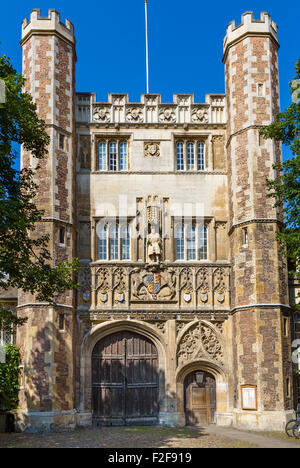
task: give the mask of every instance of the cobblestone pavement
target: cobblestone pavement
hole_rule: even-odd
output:
[[[129,448],[244,448],[300,448],[299,441],[291,440],[280,433],[260,433],[241,431],[235,429],[212,426],[202,428],[173,428],[151,427],[108,427],[79,429],[71,433],[35,434],[0,434],[0,448]]]
[[[209,435],[206,430],[182,428],[140,427],[103,427],[101,428],[93,428],[79,429],[71,433],[58,433],[38,435],[39,434],[0,434],[0,447],[5,448],[115,448],[248,448],[253,446],[246,441],[242,442],[218,435]]]

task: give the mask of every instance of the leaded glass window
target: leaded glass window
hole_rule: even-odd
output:
[[[109,170],[112,171],[116,171],[117,169],[117,143],[115,142],[110,142],[109,145]]]
[[[177,225],[176,225],[175,231],[176,247],[176,259],[179,260],[184,260],[185,255],[184,252],[184,226],[181,224]]]
[[[184,171],[185,164],[184,163],[184,146],[183,142],[179,142],[176,146],[176,150],[177,166],[177,170],[180,171]]]
[[[113,260],[118,260],[119,256],[119,234],[118,230],[119,230],[118,226],[112,226],[110,229],[110,259]]]
[[[129,260],[130,258],[130,230],[128,225],[124,225],[126,226],[122,226],[121,231],[121,252],[122,260]]]
[[[207,226],[203,225],[199,227],[199,235],[198,239],[199,247],[199,251],[198,256],[199,260],[202,260],[207,259],[208,252],[207,243]]]
[[[98,232],[98,259],[101,260],[107,260],[107,226],[102,226],[97,230]]]
[[[187,170],[192,170],[194,169],[195,159],[195,154],[194,143],[190,142],[187,145]]]
[[[197,166],[198,170],[204,171],[205,169],[205,146],[203,142],[199,142],[197,146]]]
[[[121,142],[119,147],[120,161],[120,171],[124,171],[128,169],[128,161],[127,146],[127,142]]]
[[[105,142],[101,142],[99,143],[98,152],[98,169],[101,170],[106,170],[107,168],[107,149],[106,144]]]
[[[187,259],[190,260],[196,260],[196,229],[194,225],[188,225],[187,232]]]

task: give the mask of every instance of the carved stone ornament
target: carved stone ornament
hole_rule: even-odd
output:
[[[88,267],[84,267],[79,270],[78,279],[79,284],[80,282],[80,289],[84,291],[87,290],[87,291],[90,290],[91,286],[91,269]]]
[[[165,269],[155,268],[146,269],[134,268],[131,273],[130,283],[131,287],[131,297],[133,301],[147,301],[151,300],[162,301],[169,301],[174,299],[176,295],[176,274],[174,269],[170,268]]]
[[[202,303],[206,303],[208,300],[208,295],[207,291],[200,291],[200,299]]]
[[[219,335],[220,331],[216,328],[200,321],[188,329],[181,339],[177,351],[177,359],[179,365],[186,362],[200,358],[208,359],[222,363],[224,358],[223,346]]]
[[[126,113],[126,118],[128,122],[137,123],[142,123],[144,120],[144,118],[142,110],[138,108],[129,108]]]
[[[187,290],[185,291],[184,292],[184,301],[187,303],[191,302],[192,296],[191,292]]]
[[[150,142],[145,142],[144,149],[144,155],[147,157],[159,157],[160,155],[160,143]]]
[[[116,291],[115,298],[115,302],[116,304],[121,303],[121,304],[125,303],[125,293],[122,291]]]
[[[108,291],[106,290],[110,289],[110,278],[109,271],[107,267],[101,267],[96,270],[96,284],[97,288],[102,290],[104,291]]]
[[[91,297],[90,292],[91,291],[85,290],[82,295],[83,301],[86,303],[90,302]]]
[[[195,109],[192,113],[192,121],[196,123],[207,123],[208,121],[208,114],[206,110],[204,109]]]
[[[100,302],[105,303],[107,302],[108,298],[108,293],[105,291],[101,291],[100,290],[99,295]]]
[[[169,108],[165,109],[162,109],[159,113],[159,121],[163,123],[172,123],[176,122],[176,116],[175,112],[171,109],[167,109]]]
[[[94,121],[103,123],[107,122],[107,123],[111,121],[110,112],[108,109],[104,108],[96,107],[93,112],[93,119]]]

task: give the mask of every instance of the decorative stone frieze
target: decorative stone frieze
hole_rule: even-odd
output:
[[[120,266],[114,264],[94,265],[90,267],[92,272],[93,282],[92,288],[95,292],[91,307],[115,307],[122,304],[129,308],[145,304],[149,307],[156,304],[164,304],[166,308],[182,306],[186,309],[203,308],[207,309],[214,308],[228,310],[230,305],[229,294],[229,266],[216,267],[210,266],[180,266],[176,264],[167,265],[151,264],[140,264]]]
[[[195,125],[218,124],[224,125],[226,123],[225,104],[225,95],[221,94],[212,94],[206,95],[206,102],[201,104],[195,103],[193,95],[174,95],[173,103],[161,103],[161,95],[142,95],[141,103],[128,103],[128,94],[109,94],[108,102],[104,102],[100,103],[94,102],[95,95],[87,93],[77,93],[77,108],[76,110],[77,120],[81,122],[93,122],[99,124],[114,124],[118,123],[129,124],[139,124],[143,123],[148,124],[190,124]],[[82,116],[83,100],[84,98],[85,117]]]

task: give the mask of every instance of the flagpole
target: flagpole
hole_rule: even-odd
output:
[[[148,44],[148,24],[147,5],[147,0],[145,0],[145,17],[146,35],[146,69],[147,87],[147,95],[149,92],[149,63]]]

